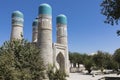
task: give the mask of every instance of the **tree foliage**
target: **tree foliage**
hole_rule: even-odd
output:
[[[120,19],[120,0],[103,0],[102,4],[101,2],[101,6],[102,8],[101,13],[106,16],[105,24],[106,23],[113,25],[114,25],[114,23],[118,24],[118,22]]]
[[[90,74],[92,70],[93,65],[94,67],[94,63],[92,57],[93,56],[87,56],[89,57],[85,59],[84,62],[84,63],[86,70],[88,70],[89,75]]]
[[[78,65],[84,63],[83,62],[82,58],[83,60],[82,55],[82,54],[75,52],[73,53],[69,53],[69,56],[70,62],[74,64],[74,66],[75,68],[77,63]],[[78,66],[78,67],[79,67],[80,66]]]
[[[40,52],[38,48],[34,45],[24,40],[21,41],[17,40],[15,41],[9,42],[5,42],[3,46],[1,47],[0,48],[0,80],[39,80],[43,78],[44,76],[44,72],[43,74],[44,69],[43,62],[40,56]]]
[[[64,74],[66,73],[60,70],[54,68],[56,67],[51,67],[50,65],[47,72],[49,79],[50,80],[66,80],[66,76],[68,75]]]
[[[101,68],[105,67],[105,56],[103,52],[102,51],[98,51],[97,54],[96,53],[93,57],[93,59],[97,67]]]
[[[117,49],[113,55],[106,52],[100,51],[99,50],[96,54],[92,55],[86,54],[75,53],[77,52],[70,53],[70,60],[72,64],[74,61],[75,64],[79,62],[85,66],[86,70],[88,70],[88,73],[92,73],[90,72],[95,69],[99,69],[103,72],[104,69],[110,69],[117,70],[119,66],[118,64],[120,64],[120,49]]]
[[[83,64],[85,67],[87,71],[88,69],[88,73],[90,73],[92,70],[92,66],[93,68],[94,63],[92,59],[92,56],[86,54],[82,54],[76,52],[72,53],[69,54],[70,62],[76,65],[77,63],[79,68],[79,64]],[[75,65],[74,67],[76,67]]]
[[[113,56],[114,59],[117,63],[118,61],[119,67],[120,65],[120,48],[116,50]]]

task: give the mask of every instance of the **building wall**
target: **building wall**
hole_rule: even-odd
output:
[[[65,70],[66,74],[69,74],[68,71],[69,66],[66,64],[68,63],[66,59],[67,58],[66,53],[67,55],[67,47],[65,45],[56,43],[53,43],[53,63],[55,67],[56,65],[57,69],[60,69],[61,71],[60,66],[60,65],[57,59],[57,57],[60,57],[61,59],[62,64],[63,62],[62,66],[64,66],[64,72]],[[61,54],[62,56],[63,57],[60,56]],[[63,69],[62,68],[62,70],[63,70]]]
[[[39,15],[38,24],[38,40],[37,45],[39,46],[41,55],[43,59],[44,65],[46,66],[54,64],[53,63],[53,57],[52,42],[52,17],[47,15],[41,15],[43,14]]]

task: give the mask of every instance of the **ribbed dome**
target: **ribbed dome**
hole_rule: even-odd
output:
[[[39,14],[44,14],[51,15],[52,13],[52,9],[50,5],[45,3],[43,5],[42,3],[39,7]]]
[[[35,19],[33,22],[32,26],[38,26],[38,19]]]
[[[12,17],[18,17],[23,18],[24,17],[22,13],[19,11],[15,11],[12,13]]]
[[[63,24],[67,24],[67,17],[65,15],[61,14],[59,15],[58,15],[56,19],[57,21],[57,23]]]

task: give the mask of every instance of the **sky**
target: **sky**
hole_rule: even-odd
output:
[[[101,9],[100,4],[102,0],[1,0],[0,3],[0,46],[2,46],[3,42],[10,40],[11,28],[11,16],[12,12],[17,10],[21,11],[24,15],[24,38],[31,42],[32,38],[32,23],[34,19],[38,16],[38,8],[40,4],[45,3],[51,5],[52,9],[52,18],[53,38],[53,42],[56,42],[56,16],[60,14],[64,14],[67,16],[68,22],[68,27],[67,25],[68,31],[68,43],[69,51],[74,52],[85,53],[92,54],[90,53],[95,53],[99,50],[113,54],[116,49],[120,48],[120,37],[117,36],[116,31],[116,30],[120,29],[120,25],[111,26],[111,25],[103,23],[106,17],[101,14]]]

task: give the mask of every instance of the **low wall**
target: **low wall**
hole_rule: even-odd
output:
[[[120,80],[120,77],[105,77],[100,79],[98,80]]]
[[[85,70],[85,68],[81,68],[71,67],[70,70],[71,73],[81,72]]]

